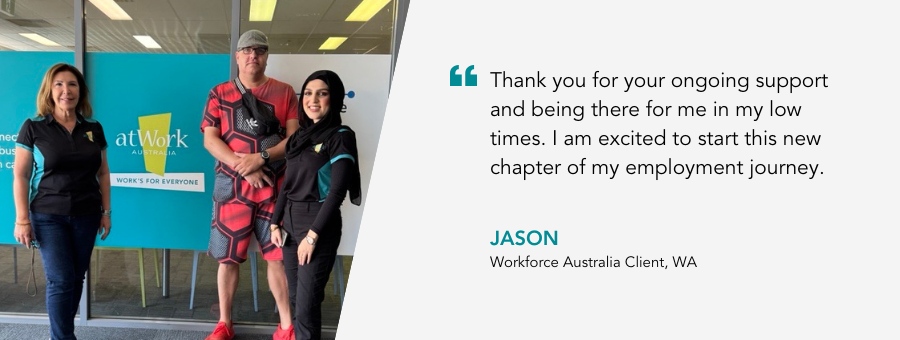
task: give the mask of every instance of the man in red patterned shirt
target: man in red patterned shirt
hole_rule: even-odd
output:
[[[213,198],[214,208],[208,254],[219,261],[217,279],[220,313],[219,323],[206,340],[231,340],[234,336],[231,314],[234,295],[238,286],[239,264],[246,260],[251,236],[255,235],[263,257],[267,262],[268,281],[279,311],[280,322],[272,339],[294,339],[290,308],[281,249],[271,242],[270,221],[285,167],[284,154],[286,138],[299,129],[298,100],[293,87],[265,75],[268,56],[268,40],[264,33],[251,29],[240,36],[235,57],[238,67],[238,78],[216,85],[210,92],[201,126],[204,137],[204,146],[216,160]]]

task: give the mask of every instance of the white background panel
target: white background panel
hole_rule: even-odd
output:
[[[363,202],[361,206],[352,205],[347,198],[341,208],[343,225],[341,244],[338,250],[339,255],[354,255],[360,223],[365,208],[371,173],[379,141],[388,93],[390,62],[390,56],[382,55],[273,55],[268,59],[267,75],[293,86],[297,94],[302,93],[302,86],[309,75],[318,70],[332,70],[340,76],[347,92],[353,91],[353,99],[346,95],[344,101],[347,110],[341,115],[343,124],[351,127],[355,132],[358,146]]]
[[[898,308],[897,153],[896,131],[898,60],[896,4],[876,1],[848,3],[787,1],[587,2],[423,1],[411,3],[379,143],[337,339],[897,339]],[[489,133],[538,134],[549,143],[551,131],[588,134],[660,133],[664,128],[667,132],[667,146],[491,146]],[[745,175],[661,175],[616,175],[567,175],[564,167],[583,158],[596,163],[701,163],[743,163]],[[547,104],[589,105],[594,102],[641,107],[640,117],[490,117],[490,105],[510,105],[524,100]],[[770,102],[802,106],[800,117],[647,117],[644,106],[650,100],[662,105],[766,105]],[[533,268],[491,268],[490,256],[543,258],[625,258],[631,255],[666,259],[669,268]],[[750,89],[711,88],[704,92],[667,86],[625,91],[624,76],[719,76],[749,76]],[[551,76],[586,76],[588,88],[495,88],[491,71],[531,77],[539,70],[551,87]],[[496,230],[557,230],[560,240],[557,246],[491,246]],[[783,134],[821,134],[819,146],[746,146],[742,134],[752,130]],[[756,76],[816,76],[828,75],[828,87],[800,89],[791,94],[754,86]],[[500,161],[562,163],[560,175],[491,175],[490,164]],[[749,180],[746,163],[817,164],[817,175],[762,175]],[[454,65],[475,65],[478,87],[449,87],[449,69]],[[698,146],[696,134],[739,133],[740,146]],[[591,87],[593,73],[620,77],[616,88]],[[671,256],[693,255],[697,268],[673,268]],[[692,146],[674,146],[670,137],[672,131],[693,135]]]

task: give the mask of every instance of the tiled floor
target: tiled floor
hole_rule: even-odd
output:
[[[95,249],[92,261],[92,280],[91,315],[97,317],[171,319],[181,321],[200,321],[214,323],[218,318],[218,310],[216,280],[217,263],[202,252],[199,259],[194,308],[189,309],[193,251],[170,250],[169,297],[163,297],[161,288],[157,288],[154,265],[154,256],[160,264],[162,251],[156,253],[151,249],[144,249],[143,253],[145,290],[147,306],[142,308],[137,249],[104,249]],[[44,296],[45,283],[39,252],[35,257],[35,275],[37,283],[37,294],[31,296],[26,293],[26,285],[30,276],[31,250],[19,247],[16,252],[17,282],[14,273],[13,246],[0,246],[0,313],[45,313]],[[251,282],[251,267],[249,261],[241,265],[241,276],[232,314],[236,322],[251,324],[276,324],[278,317],[273,299],[269,291],[266,276],[266,262],[260,258],[258,262],[258,311],[254,310]],[[334,288],[334,275],[331,276],[323,307],[323,327],[336,327],[340,314],[340,299]],[[345,283],[349,276],[352,257],[343,257]],[[30,292],[34,293],[33,283]]]
[[[76,325],[75,334],[79,339],[100,340],[120,340],[124,339],[135,340],[196,340],[205,339],[209,331],[199,331],[164,329],[130,328],[124,327],[97,327]],[[48,325],[0,322],[0,340],[44,340],[50,337]],[[258,333],[248,332],[238,329],[234,340],[272,340],[272,334],[268,332]],[[324,333],[321,340],[334,340],[334,333]]]

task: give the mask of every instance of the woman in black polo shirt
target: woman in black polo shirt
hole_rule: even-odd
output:
[[[337,249],[340,242],[342,225],[340,207],[349,191],[352,204],[360,205],[360,178],[355,133],[348,127],[342,125],[340,114],[342,109],[345,90],[341,79],[332,71],[314,71],[303,84],[301,128],[290,137],[286,145],[287,166],[284,183],[277,199],[271,226],[273,244],[283,243],[284,264],[291,300],[294,308],[294,328],[298,339],[321,339],[321,305],[324,298],[324,290],[337,254]],[[280,232],[275,232],[283,220],[289,238],[282,240]]]
[[[52,339],[74,339],[74,317],[78,310],[84,279],[97,234],[104,240],[110,231],[110,179],[105,150],[107,145],[102,126],[90,118],[92,114],[84,75],[72,65],[56,64],[46,72],[37,96],[38,115],[25,121],[20,130],[16,144],[13,187],[16,216],[14,235],[17,241],[29,247],[35,246],[40,249],[47,281],[46,302]]]

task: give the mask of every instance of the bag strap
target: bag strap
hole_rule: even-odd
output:
[[[240,83],[239,77],[234,77],[233,82],[243,97],[249,101],[247,109],[251,111],[251,114],[255,117],[260,117],[259,115],[256,98],[252,93],[253,92],[248,92],[241,82]]]
[[[239,91],[242,95],[248,92],[246,90],[245,88],[241,82],[240,83],[239,77],[235,77],[233,80],[233,82],[236,86]]]

